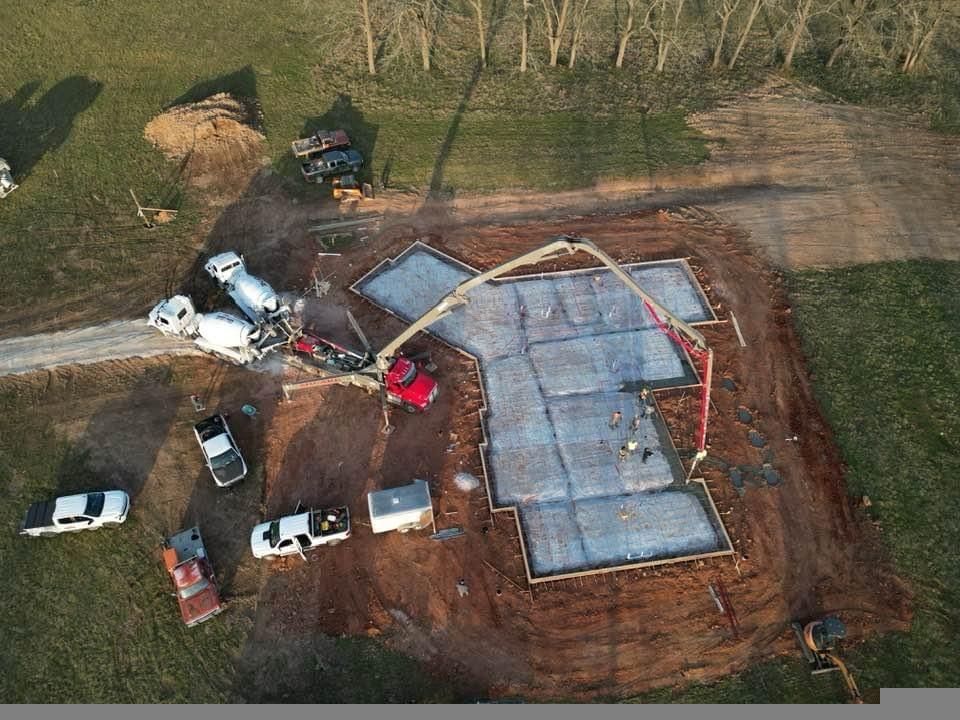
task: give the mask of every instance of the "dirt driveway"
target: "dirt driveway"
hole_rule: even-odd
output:
[[[599,183],[594,188],[558,193],[508,193],[455,199],[433,211],[465,223],[503,222],[589,213],[691,206],[702,207],[749,232],[748,242],[764,252],[771,263],[782,268],[821,267],[913,258],[960,259],[960,143],[953,137],[936,134],[897,113],[848,105],[813,102],[804,89],[776,79],[765,87],[690,118],[691,125],[711,139],[711,158],[701,166],[678,172],[659,172],[639,181]],[[422,205],[422,198],[387,197],[377,209],[407,214]]]

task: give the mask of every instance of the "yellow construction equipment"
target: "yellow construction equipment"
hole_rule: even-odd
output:
[[[863,700],[856,682],[846,666],[836,654],[836,644],[847,635],[845,625],[834,615],[801,626],[797,621],[791,624],[805,658],[811,663],[811,671],[814,675],[838,671],[843,679],[852,703],[861,704]]]
[[[347,174],[331,179],[333,198],[340,201],[350,199],[360,200],[372,197],[372,186],[368,183],[359,183],[354,174]]]

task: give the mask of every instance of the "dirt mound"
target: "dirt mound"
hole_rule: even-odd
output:
[[[144,129],[144,136],[168,158],[181,163],[181,169],[186,180],[196,186],[224,190],[231,188],[243,189],[251,174],[259,166],[264,137],[258,129],[261,125],[261,113],[255,101],[236,98],[226,93],[219,93],[197,102],[178,105],[168,109],[149,122]]]

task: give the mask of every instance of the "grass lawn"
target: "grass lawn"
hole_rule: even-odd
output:
[[[450,195],[517,188],[566,189],[589,185],[598,180],[644,175],[659,167],[701,162],[708,155],[704,141],[685,125],[685,110],[711,104],[718,95],[755,81],[748,70],[705,83],[690,74],[610,73],[608,69],[518,73],[508,59],[482,73],[473,73],[472,57],[462,52],[430,75],[397,64],[372,80],[363,75],[361,51],[345,57],[319,33],[315,3],[287,0],[259,4],[241,0],[194,0],[157,6],[147,1],[80,3],[40,0],[0,5],[0,27],[18,28],[3,38],[4,50],[17,61],[0,65],[0,155],[9,160],[22,187],[0,204],[0,263],[6,270],[0,297],[0,326],[16,332],[16,307],[46,302],[59,309],[76,302],[77,288],[100,286],[107,302],[111,289],[122,286],[145,269],[160,273],[193,249],[203,198],[179,184],[176,169],[143,139],[143,126],[166,106],[223,91],[257,98],[263,107],[267,153],[297,193],[328,193],[327,188],[305,187],[289,154],[289,141],[316,127],[344,124],[367,159],[366,175],[395,188]],[[176,223],[148,231],[137,225],[129,189],[146,205],[181,209]],[[334,0],[346,10],[355,8],[350,0]],[[126,303],[123,312],[142,311]],[[148,308],[154,297],[138,299]]]

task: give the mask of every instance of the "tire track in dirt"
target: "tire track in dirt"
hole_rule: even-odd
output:
[[[65,365],[88,364],[138,357],[142,358],[163,355],[198,355],[202,353],[191,343],[161,335],[143,320],[129,320],[112,322],[83,328],[0,340],[0,376],[23,374]]]

